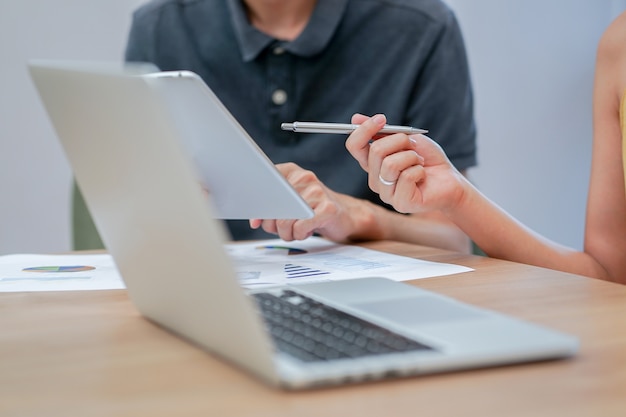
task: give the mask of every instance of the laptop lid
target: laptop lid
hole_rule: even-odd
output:
[[[28,67],[106,246],[113,257],[127,287],[131,300],[144,316],[203,347],[233,361],[273,383],[277,383],[271,355],[271,344],[251,303],[240,287],[229,258],[222,247],[228,233],[222,223],[213,220],[213,210],[197,180],[192,164],[179,143],[179,133],[167,107],[144,77],[109,68],[87,68],[83,65],[35,62]]]

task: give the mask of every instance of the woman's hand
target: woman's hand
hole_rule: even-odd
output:
[[[364,170],[369,174],[368,185],[385,202],[392,205],[397,211],[405,213],[433,210],[446,211],[455,207],[462,199],[464,178],[452,165],[439,145],[424,135],[414,135],[396,134],[385,136],[376,135],[386,122],[385,115],[376,115],[371,118],[355,113],[351,122],[362,125],[350,135],[346,142],[346,147]]]

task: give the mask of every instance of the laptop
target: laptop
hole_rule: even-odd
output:
[[[78,67],[38,62],[30,64],[30,71],[106,245],[118,267],[130,297],[139,312],[149,320],[276,387],[300,389],[364,381],[568,357],[578,352],[578,339],[569,335],[470,305],[406,284],[378,277],[247,290],[240,285],[233,265],[224,248],[228,235],[222,221],[213,214],[215,209],[198,183],[191,156],[182,144],[176,113],[154,92],[152,81],[162,78],[117,71],[93,71]],[[232,165],[220,177],[238,175],[238,155],[228,155]],[[113,111],[105,118],[100,111],[123,102],[125,111]],[[207,139],[213,128],[207,125]],[[223,123],[214,116],[214,124]]]

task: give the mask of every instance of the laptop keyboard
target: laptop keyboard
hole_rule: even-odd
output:
[[[290,290],[282,290],[282,294],[264,293],[251,294],[258,304],[274,341],[279,350],[307,362],[360,357],[362,356],[421,350],[433,350],[429,347],[374,324],[348,314]]]

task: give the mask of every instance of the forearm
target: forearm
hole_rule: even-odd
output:
[[[465,191],[463,199],[455,206],[446,212],[447,216],[465,232],[488,256],[503,259],[600,278],[606,278],[606,273],[600,264],[590,255],[558,244],[542,236],[525,226],[483,195],[464,178],[459,178]]]
[[[462,253],[471,253],[471,241],[461,229],[440,213],[436,212],[405,215],[391,212],[388,219],[387,228],[389,231],[389,235],[387,239],[434,247]]]
[[[354,232],[348,236],[351,241],[376,240],[392,240],[440,248],[465,253],[471,253],[471,243],[468,236],[442,214],[438,212],[426,214],[418,214],[404,215],[367,201],[361,200],[361,204],[352,210],[351,216],[354,223]]]

